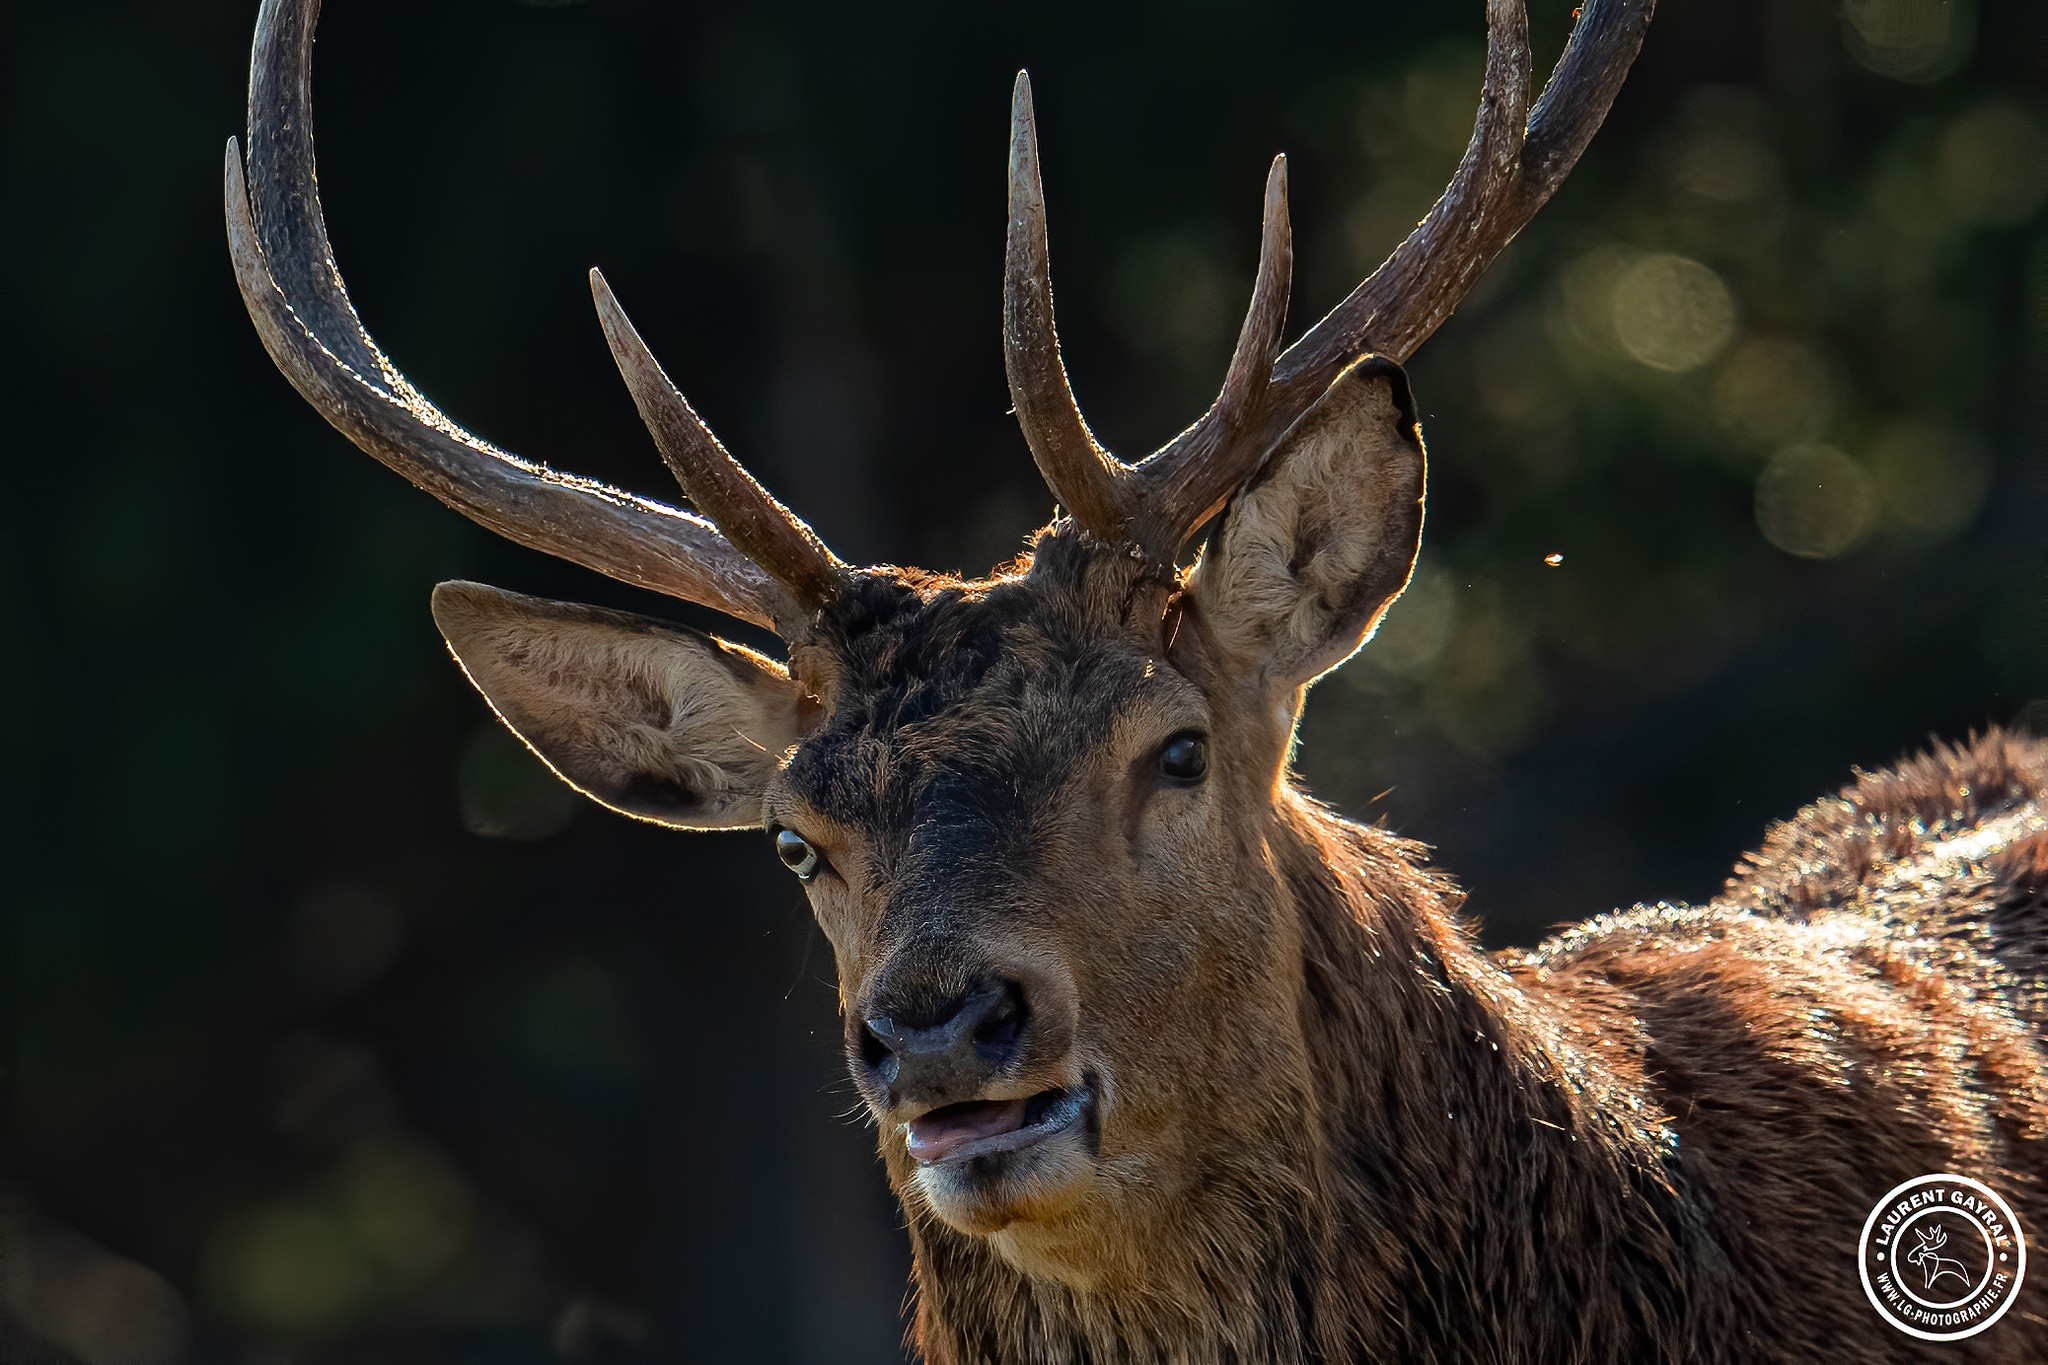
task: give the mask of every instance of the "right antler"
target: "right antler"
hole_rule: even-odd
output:
[[[710,607],[792,637],[835,589],[845,569],[816,536],[737,465],[662,374],[600,279],[592,273],[602,321],[630,388],[664,455],[702,516],[522,460],[467,433],[426,400],[385,357],[362,326],[333,261],[319,201],[311,127],[310,58],[320,0],[265,0],[257,24],[251,71],[248,168],[233,138],[228,145],[224,185],[231,252],[242,295],[268,352],[303,396],[358,446],[447,505],[501,535],[628,583]]]
[[[1368,353],[1405,361],[1451,312],[1487,267],[1556,190],[1602,122],[1643,40],[1655,0],[1590,0],[1533,111],[1527,17],[1521,0],[1488,0],[1488,48],[1481,100],[1471,139],[1452,180],[1426,218],[1378,269],[1276,361],[1272,357],[1284,317],[1290,257],[1283,163],[1276,161],[1268,186],[1258,283],[1222,392],[1205,416],[1141,463],[1126,464],[1098,446],[1081,416],[1064,372],[1053,318],[1043,206],[1028,84],[1020,77],[1013,114],[1005,350],[1015,408],[1041,472],[1072,520],[1096,535],[1131,542],[1156,562],[1170,564],[1184,542],[1260,467],[1271,450],[1347,366]]]

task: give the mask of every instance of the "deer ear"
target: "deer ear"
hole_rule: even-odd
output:
[[[1419,548],[1425,478],[1425,454],[1406,377],[1397,364],[1369,356],[1348,367],[1281,441],[1258,477],[1231,502],[1190,578],[1188,592],[1205,625],[1204,636],[1235,668],[1252,669],[1283,690],[1297,689],[1341,663],[1370,637],[1388,607],[1407,584]]]
[[[703,829],[759,826],[763,792],[783,757],[807,729],[807,709],[801,690],[780,665],[756,653],[710,636],[631,614],[522,596],[475,583],[446,582],[433,593],[433,616],[456,659],[504,722],[562,779],[613,810],[673,827]]]

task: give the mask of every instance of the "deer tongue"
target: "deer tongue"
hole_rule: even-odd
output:
[[[1021,1098],[1013,1100],[972,1102],[950,1105],[923,1115],[907,1124],[908,1153],[920,1164],[930,1165],[944,1160],[951,1154],[969,1143],[1015,1131],[1024,1126],[1027,1101]]]

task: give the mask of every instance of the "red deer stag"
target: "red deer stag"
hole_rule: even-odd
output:
[[[1436,207],[1375,274],[1283,352],[1292,253],[1283,162],[1272,165],[1252,302],[1215,405],[1163,450],[1130,464],[1102,449],[1073,400],[1055,333],[1030,86],[1014,89],[1003,346],[1019,424],[1061,510],[1021,561],[982,581],[843,562],[731,458],[653,360],[600,277],[591,280],[610,349],[693,514],[527,462],[467,434],[413,388],[364,332],[333,264],[315,185],[308,74],[317,0],[265,0],[255,39],[246,158],[229,144],[225,208],[239,286],[268,352],[305,397],[355,444],[452,507],[514,541],[777,632],[788,663],[650,619],[449,582],[432,605],[453,654],[499,715],[567,781],[618,812],[686,829],[761,828],[804,887],[836,957],[848,1059],[915,1245],[915,1348],[934,1362],[1919,1360],[1926,1346],[1883,1320],[1858,1283],[1858,1235],[1888,1189],[1925,1173],[1961,1172],[1999,1191],[2029,1231],[2048,1223],[2048,747],[1997,735],[1864,777],[1775,830],[1711,904],[1604,914],[1530,952],[1482,954],[1457,920],[1458,892],[1412,842],[1334,816],[1289,780],[1290,743],[1308,686],[1365,642],[1408,579],[1421,528],[1425,455],[1400,367],[1556,188],[1600,124],[1644,36],[1651,0],[1592,0],[1537,98],[1521,0],[1489,0],[1485,80],[1470,146]],[[2048,1360],[2048,1297],[2030,1285],[2004,1320],[1955,1347],[1956,1359]]]

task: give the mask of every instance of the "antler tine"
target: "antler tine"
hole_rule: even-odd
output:
[[[228,142],[224,179],[229,245],[241,294],[265,346],[286,377],[327,420],[367,453],[462,514],[507,538],[623,581],[788,633],[806,617],[789,593],[701,517],[589,480],[559,474],[498,449],[463,430],[420,395],[385,358],[362,326],[334,264],[320,207],[311,128],[310,63],[319,0],[265,0],[256,28],[250,87],[250,152],[246,173],[238,142]]]
[[[1480,104],[1472,134],[1450,183],[1425,218],[1390,257],[1284,355],[1278,381],[1292,396],[1295,383],[1304,383],[1315,392],[1298,396],[1311,403],[1344,366],[1370,350],[1403,362],[1456,304],[1522,221],[1508,222],[1504,212],[1517,181],[1529,105],[1532,65],[1524,0],[1488,0],[1488,45]]]
[[[1216,513],[1239,485],[1256,471],[1266,451],[1249,440],[1267,401],[1273,367],[1280,352],[1291,287],[1293,257],[1285,155],[1275,157],[1265,184],[1260,256],[1252,298],[1220,393],[1205,415],[1173,441],[1135,468],[1141,491],[1137,540],[1156,559],[1170,563],[1187,537]]]
[[[804,522],[766,491],[726,450],[670,380],[624,312],[598,269],[591,269],[590,282],[604,334],[628,388],[663,457],[692,503],[712,519],[736,547],[790,590],[802,605],[815,611],[833,596],[845,575],[845,567]]]
[[[1404,362],[1452,311],[1491,262],[1560,185],[1606,115],[1643,41],[1656,0],[1589,0],[1531,116],[1528,23],[1522,0],[1489,0],[1487,70],[1473,134],[1452,181],[1425,219],[1377,270],[1282,356],[1274,372],[1274,395],[1260,428],[1264,442],[1276,441],[1348,364],[1370,352]]]
[[[1101,448],[1081,415],[1062,362],[1053,311],[1044,203],[1028,75],[1020,71],[1014,85],[1003,329],[1005,365],[1014,408],[1035,461],[1052,492],[1076,524],[1105,537],[1122,537],[1129,517],[1123,485],[1128,468]]]
[[[300,4],[264,3],[258,20],[252,55],[247,112],[247,176],[254,192],[257,239],[278,287],[308,328],[343,364],[385,393],[414,395],[363,329],[334,262],[319,198],[311,119],[310,51],[321,0]]]

